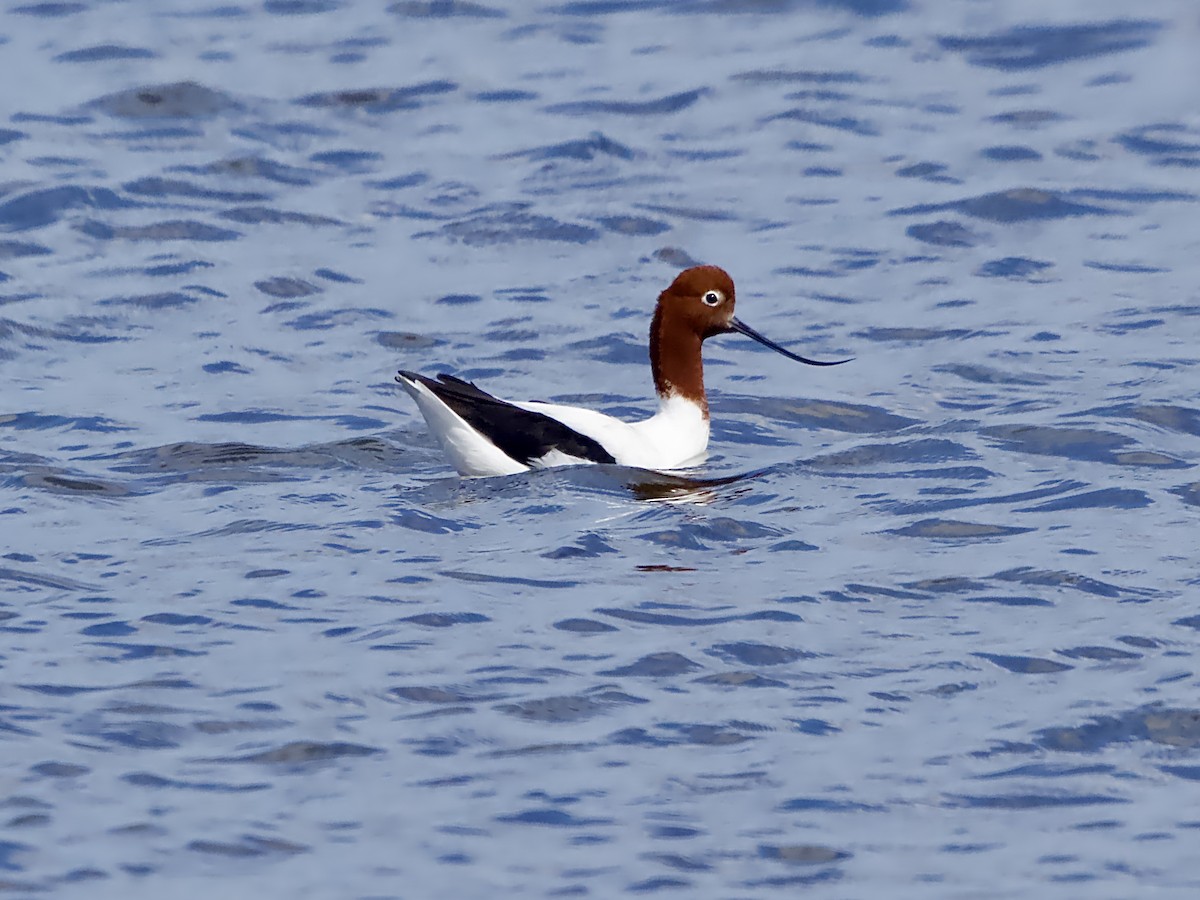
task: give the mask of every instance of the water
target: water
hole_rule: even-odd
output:
[[[519,4],[395,3],[384,11],[328,1],[248,5],[32,3],[0,12],[5,121],[0,124],[0,512],[2,793],[0,883],[15,896],[493,897],[672,893],[700,897],[1076,898],[1195,895],[1200,763],[1197,582],[1200,129],[1195,116],[1197,15],[1188,0],[1129,8],[1121,2],[732,2]],[[711,461],[688,482],[603,466],[463,482],[452,475],[392,374],[397,367],[455,372],[503,395],[577,402],[631,417],[651,410],[644,338],[655,294],[692,259],[729,268],[745,321],[807,356],[856,359],[829,371],[797,366],[741,338],[713,339],[705,352],[715,425]]]

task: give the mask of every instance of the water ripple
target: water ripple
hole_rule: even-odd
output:
[[[905,0],[601,0],[544,6],[443,0],[354,8],[338,0],[272,0],[266,4],[131,10],[120,4],[28,3],[0,11],[0,67],[16,90],[0,135],[8,179],[0,187],[0,534],[0,628],[8,693],[0,714],[10,786],[0,843],[4,884],[17,894],[201,892],[226,869],[300,897],[482,894],[622,896],[675,890],[699,896],[1078,897],[1196,893],[1187,853],[1197,824],[1180,799],[1200,778],[1196,674],[1197,379],[1194,221],[1200,197],[1200,134],[1186,81],[1193,9],[1179,0],[1136,18],[1117,0],[1066,0],[1051,21],[1015,4],[914,4]],[[655,409],[645,345],[654,300],[681,266],[723,264],[738,281],[738,315],[800,353],[855,361],[832,370],[802,368],[736,336],[704,344],[713,436],[704,465],[674,474],[594,465],[460,480],[391,374],[400,367],[472,377],[502,395],[577,404],[635,420]]]

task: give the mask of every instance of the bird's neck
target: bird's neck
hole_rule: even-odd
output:
[[[708,419],[708,405],[704,387],[701,351],[702,341],[693,329],[664,315],[661,306],[656,310],[651,323],[649,344],[651,367],[656,391],[661,401],[673,396],[678,396],[693,402],[702,410],[704,418]]]

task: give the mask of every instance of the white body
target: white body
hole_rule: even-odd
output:
[[[709,434],[709,421],[699,404],[678,396],[667,396],[661,400],[656,414],[642,421],[629,423],[590,409],[540,402],[509,402],[518,407],[543,414],[598,442],[622,465],[657,470],[676,469],[700,463],[705,457]],[[529,469],[589,462],[554,450],[529,466],[511,458],[454,412],[425,386],[402,377],[398,381],[414,399],[452,464],[462,475],[483,476],[515,474]]]

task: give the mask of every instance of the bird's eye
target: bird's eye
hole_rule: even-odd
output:
[[[720,291],[710,290],[703,295],[702,302],[710,306],[717,306],[724,300],[724,296]]]

